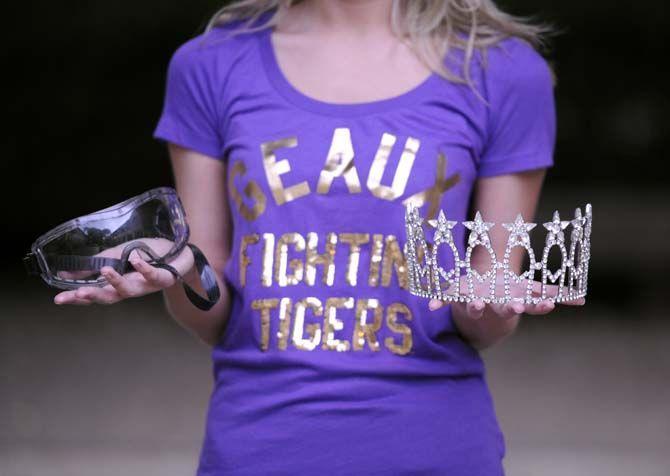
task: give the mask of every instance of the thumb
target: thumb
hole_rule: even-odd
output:
[[[428,305],[429,309],[432,311],[434,311],[442,307],[444,304],[442,301],[434,299],[431,299]]]
[[[133,258],[131,261],[132,266],[139,272],[148,284],[159,289],[163,289],[175,285],[176,279],[169,271],[155,267],[141,259]]]

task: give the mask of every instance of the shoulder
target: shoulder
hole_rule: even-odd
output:
[[[524,88],[539,89],[553,88],[554,78],[552,70],[545,58],[529,43],[519,38],[513,37],[501,41],[487,48],[481,57],[482,73],[488,88],[509,90]]]
[[[249,50],[255,47],[256,37],[261,33],[257,31],[246,32],[241,29],[241,20],[214,27],[207,31],[181,44],[173,53],[170,60],[170,70],[174,73],[187,75],[196,73],[217,74],[225,73],[242,59],[249,56]]]

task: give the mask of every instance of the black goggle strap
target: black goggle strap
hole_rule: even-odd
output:
[[[140,249],[157,262],[148,264],[152,266],[168,270],[181,283],[188,298],[197,308],[206,311],[212,308],[220,298],[220,290],[213,271],[206,258],[199,248],[190,243],[187,244],[193,253],[194,261],[202,286],[208,298],[202,297],[189,285],[183,279],[179,272],[156,255],[150,247],[142,242],[133,242],[124,249],[121,259],[87,256],[65,255],[48,255],[46,258],[50,266],[65,271],[99,270],[104,266],[110,266],[120,273],[134,271],[133,267],[128,260],[130,253],[135,250]],[[27,272],[31,275],[38,275],[42,274],[37,258],[33,253],[29,253],[23,260]]]
[[[202,297],[190,286],[185,282],[179,272],[167,263],[159,262],[152,264],[153,266],[167,270],[181,283],[185,292],[191,303],[201,310],[206,311],[210,309],[217,303],[220,298],[220,290],[213,271],[206,258],[199,248],[189,242],[187,245],[192,251],[194,258],[194,263],[199,276],[202,287],[205,291],[207,298]]]
[[[97,271],[105,266],[109,266],[115,269],[119,273],[123,274],[134,270],[131,264],[115,258],[96,257],[92,256],[62,255],[46,254],[45,258],[49,267],[63,271],[75,272],[78,271]],[[37,258],[33,253],[29,253],[23,259],[24,266],[28,274],[38,276],[42,274]]]
[[[126,263],[132,267],[128,261],[131,252],[139,249],[143,251],[156,261],[150,265],[164,269],[170,272],[182,285],[185,292],[191,303],[201,310],[206,311],[212,308],[218,301],[220,297],[220,290],[213,271],[206,258],[199,248],[190,243],[187,243],[193,254],[194,258],[194,263],[200,279],[201,285],[205,291],[207,298],[202,297],[189,285],[184,281],[182,276],[176,269],[159,258],[149,246],[139,240],[130,244],[124,248],[120,261],[122,263]]]

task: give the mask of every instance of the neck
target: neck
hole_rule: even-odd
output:
[[[390,31],[391,0],[306,0],[291,8],[301,7],[302,13],[302,28],[309,29],[332,30],[356,33],[367,33],[385,31]]]

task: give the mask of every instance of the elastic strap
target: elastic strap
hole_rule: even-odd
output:
[[[207,298],[202,297],[189,285],[183,279],[183,278],[177,270],[168,264],[163,262],[158,262],[151,265],[169,271],[181,283],[188,298],[196,307],[204,311],[208,311],[217,303],[220,298],[220,290],[213,271],[206,258],[199,248],[192,244],[188,243],[189,248],[191,249],[194,257],[194,263],[200,279],[201,284],[206,293]]]

